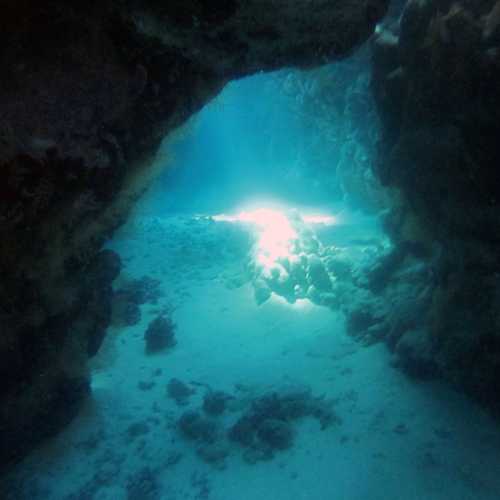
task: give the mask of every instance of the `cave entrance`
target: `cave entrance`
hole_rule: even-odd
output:
[[[183,241],[189,242],[202,234],[195,226],[220,225],[218,232],[241,229],[251,240],[239,245],[246,258],[245,270],[234,273],[233,284],[251,282],[257,304],[280,298],[291,304],[307,301],[333,308],[341,308],[342,297],[348,294],[344,279],[375,255],[390,247],[390,242],[382,230],[377,215],[387,202],[385,193],[373,175],[372,163],[378,132],[378,121],[369,89],[369,72],[365,52],[349,60],[309,71],[285,70],[269,74],[260,74],[233,82],[182,129],[166,141],[160,153],[167,168],[135,211],[135,220],[139,223],[160,226],[181,217],[192,219]],[[220,265],[224,259],[219,254],[226,246],[226,240],[189,244],[189,252],[180,244],[179,265],[187,265],[188,254],[192,255],[191,270],[207,259],[210,265]],[[212,255],[203,255],[208,246]],[[228,262],[228,268],[234,268],[234,262]]]
[[[499,435],[490,420],[457,394],[434,382],[416,383],[391,366],[392,355],[381,342],[393,307],[380,292],[389,268],[402,260],[383,231],[380,212],[392,203],[374,177],[372,167],[379,126],[369,90],[368,55],[363,51],[346,61],[306,72],[286,70],[233,82],[182,129],[166,140],[159,154],[166,167],[109,244],[123,259],[123,271],[114,284],[113,321],[99,353],[92,361],[92,397],[85,411],[49,446],[31,459],[39,471],[36,481],[51,488],[57,498],[141,499],[262,499],[475,498],[483,476],[497,482],[498,460],[476,435],[479,427],[488,433],[488,441]],[[421,269],[410,262],[409,278],[416,294]]]
[[[349,60],[309,71],[285,70],[234,81],[181,130],[165,141],[160,153],[167,168],[136,207],[128,222],[109,244],[123,258],[124,270],[115,284],[114,324],[95,363],[93,395],[108,399],[110,391],[127,393],[128,418],[124,430],[141,456],[158,457],[175,469],[179,489],[212,488],[226,499],[240,498],[253,465],[263,468],[263,476],[246,495],[256,497],[259,488],[273,488],[279,497],[285,493],[276,468],[280,462],[286,477],[297,480],[297,493],[323,499],[337,482],[328,471],[346,466],[332,450],[343,439],[342,423],[360,400],[370,400],[369,382],[388,355],[379,343],[367,359],[364,344],[347,333],[346,319],[353,305],[366,298],[358,289],[361,270],[392,246],[381,228],[378,212],[385,206],[384,194],[372,172],[372,160],[379,127],[370,93],[367,54],[362,52]],[[168,451],[157,437],[157,421],[167,417]],[[136,470],[138,482],[154,470]],[[237,470],[229,484],[224,471]],[[322,486],[313,478],[320,473]],[[315,467],[303,467],[313,459]],[[354,460],[354,447],[347,454]]]

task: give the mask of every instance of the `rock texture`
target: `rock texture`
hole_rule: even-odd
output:
[[[123,220],[131,204],[144,187],[152,171],[152,159],[162,139],[217,93],[229,79],[260,70],[271,70],[287,65],[309,67],[340,57],[368,38],[387,7],[388,0],[222,0],[210,2],[199,0],[166,1],[146,0],[60,1],[9,0],[3,3],[0,24],[0,117],[0,371],[2,383],[0,398],[0,466],[20,457],[39,440],[57,430],[74,415],[89,388],[86,358],[97,351],[110,317],[111,282],[119,270],[119,259],[110,252],[101,252],[102,243]]]
[[[499,412],[498,381],[500,374],[500,179],[498,169],[500,157],[500,2],[496,0],[408,0],[400,22],[387,23],[373,41],[373,86],[384,128],[377,173],[384,183],[399,190],[398,206],[386,221],[396,241],[419,243],[427,252],[431,272],[432,300],[426,312],[427,346],[422,347],[422,338],[414,332],[399,343],[401,352],[423,353],[422,362],[432,367],[477,399]]]

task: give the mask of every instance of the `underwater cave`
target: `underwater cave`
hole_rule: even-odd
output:
[[[497,500],[500,496],[500,238],[500,175],[500,0],[233,0],[209,1],[106,0],[96,4],[8,0],[0,27],[0,61],[5,75],[0,81],[0,394],[0,498],[8,500],[244,500],[248,499]]]

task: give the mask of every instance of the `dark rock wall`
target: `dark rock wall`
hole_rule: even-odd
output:
[[[498,381],[500,377],[500,96],[500,2],[496,0],[408,0],[400,22],[388,22],[375,38],[373,48],[373,86],[384,128],[377,168],[381,181],[399,191],[399,202],[388,223],[396,241],[415,241],[427,248],[433,279],[433,297],[429,308],[427,326],[430,332],[426,356],[431,357],[443,375],[483,403],[499,412]]]
[[[120,267],[117,255],[100,251],[104,241],[125,218],[128,210],[147,183],[155,151],[167,133],[182,123],[223,87],[227,80],[260,70],[270,70],[285,66],[312,66],[340,57],[368,38],[387,7],[388,0],[282,0],[156,1],[120,0],[60,1],[10,0],[3,2],[0,20],[0,211],[0,366],[0,466],[16,459],[46,435],[56,431],[74,415],[89,388],[87,358],[97,351],[110,318],[111,284]]]

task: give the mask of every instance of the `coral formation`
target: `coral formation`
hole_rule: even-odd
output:
[[[253,276],[254,294],[257,304],[261,304],[270,298],[272,293],[279,295],[292,303],[299,299],[307,298],[318,304],[334,306],[336,297],[334,292],[336,277],[332,266],[328,267],[340,249],[333,246],[325,248],[318,240],[310,224],[304,221],[299,213],[294,210],[288,213],[280,214],[289,226],[289,239],[284,243],[284,247],[280,254],[272,258],[262,257],[267,253],[277,253],[274,249],[261,248],[261,243],[257,240],[249,266]],[[345,273],[340,272],[340,277],[344,277]]]
[[[292,422],[300,418],[310,416],[319,420],[322,430],[334,423],[341,423],[332,408],[332,402],[312,396],[310,388],[306,386],[292,386],[284,387],[279,391],[268,392],[254,399],[249,407],[234,423],[228,430],[228,438],[245,448],[244,455],[249,462],[254,462],[260,458],[266,460],[273,457],[273,452],[290,448],[293,444],[294,432]]]
[[[176,325],[170,317],[165,315],[160,315],[150,322],[144,334],[145,348],[147,353],[155,353],[176,345],[177,342],[175,338]]]
[[[333,410],[333,402],[320,397],[314,397],[309,386],[290,385],[257,396],[243,404],[242,411],[237,418],[232,420],[222,433],[221,421],[206,417],[201,412],[194,410],[187,411],[178,419],[177,426],[183,436],[200,444],[197,453],[206,462],[221,465],[230,452],[229,443],[234,443],[243,449],[243,456],[246,462],[254,463],[260,460],[269,460],[274,457],[274,453],[285,450],[293,446],[294,434],[293,422],[304,417],[312,417],[319,420],[321,431],[335,423],[339,424],[340,420]],[[237,400],[236,396],[231,396],[221,391],[214,391],[208,394],[217,394],[217,413],[212,413],[211,417],[221,417],[223,406],[219,403],[229,398]],[[205,402],[202,407],[206,413]]]

